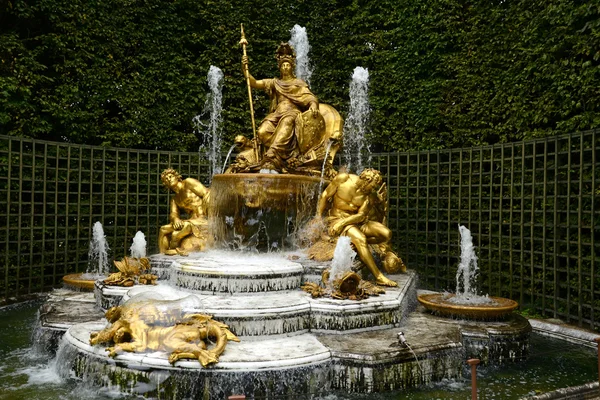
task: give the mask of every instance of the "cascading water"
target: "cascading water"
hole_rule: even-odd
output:
[[[479,270],[471,233],[469,229],[462,225],[459,225],[459,231],[461,235],[461,261],[458,267],[456,278],[457,285],[456,288],[456,295],[448,301],[455,304],[488,304],[494,301],[487,296],[481,296],[477,294],[476,283],[477,275]]]
[[[352,265],[357,253],[352,249],[350,237],[344,236],[339,236],[334,252],[334,256],[331,265],[329,280],[330,285],[335,279],[340,279],[347,272],[351,271]]]
[[[108,253],[110,249],[107,243],[102,224],[98,220],[93,227],[93,235],[89,245],[88,256],[88,267],[84,278],[88,278],[93,279],[97,277],[107,277],[109,272]]]
[[[327,146],[325,155],[322,166],[321,175],[320,177],[321,179],[319,186],[318,194],[322,193],[323,189],[325,169],[329,156],[330,151],[333,144],[334,143],[330,140]]]
[[[137,258],[141,258],[146,257],[146,246],[147,244],[144,233],[142,231],[138,231],[134,237],[133,242],[130,248],[131,257]]]
[[[296,67],[295,71],[296,77],[305,81],[310,87],[310,81],[313,71],[308,54],[310,50],[306,29],[296,24],[290,31],[291,35],[290,43],[296,52]]]
[[[224,162],[223,165],[221,172],[225,171],[227,167],[229,159],[232,153],[236,146],[235,144],[231,146],[228,152]]]
[[[363,155],[366,146],[368,157],[366,164],[370,164],[371,158],[368,144],[366,144],[365,136],[368,130],[368,125],[370,110],[368,94],[369,82],[369,73],[367,69],[360,67],[356,67],[353,72],[352,79],[350,86],[350,105],[349,114],[344,127],[344,162],[349,170],[353,170],[358,174],[363,170],[365,163],[363,159]]]
[[[221,173],[222,157],[221,151],[222,141],[222,90],[224,73],[217,66],[210,66],[207,79],[210,90],[207,97],[202,113],[193,118],[193,123],[196,131],[201,137],[202,144],[200,148],[200,153],[206,155],[209,161],[209,176],[211,177],[217,173]],[[210,122],[206,123],[201,120],[208,113]]]

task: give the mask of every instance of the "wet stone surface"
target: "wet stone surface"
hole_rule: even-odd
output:
[[[104,311],[97,307],[93,292],[81,292],[64,289],[58,289],[51,292],[46,302],[40,309],[40,321],[42,326],[49,329],[65,330],[75,324],[103,319],[104,315]]]
[[[474,322],[455,320],[432,315],[416,304],[416,274],[410,272],[393,277],[399,284],[399,288],[386,288],[386,294],[359,301],[314,298],[299,289],[258,293],[202,293],[169,286],[164,280],[157,286],[136,286],[132,288],[97,287],[96,294],[60,290],[52,293],[40,316],[41,328],[55,333],[53,341],[64,333],[69,345],[71,369],[82,378],[118,386],[123,390],[153,396],[162,391],[193,396],[208,392],[220,396],[237,392],[261,394],[274,398],[290,390],[312,393],[324,388],[362,393],[395,390],[460,376],[466,357],[478,357],[484,364],[519,360],[527,355],[531,328],[525,318],[514,316],[502,322]],[[193,297],[199,311],[211,314],[215,319],[229,324],[233,332],[240,337],[241,343],[230,342],[219,363],[204,370],[196,360],[182,361],[173,366],[168,363],[168,354],[161,352],[119,355],[115,360],[107,357],[104,346],[89,346],[89,334],[106,326],[102,310],[95,304],[99,297],[103,303],[125,300],[138,295],[151,296],[165,300],[175,300]],[[401,330],[410,347],[400,344],[397,336]],[[256,274],[249,273],[245,276],[254,279]],[[310,269],[304,273],[316,275]]]
[[[104,312],[96,304],[93,293],[87,292],[81,292],[68,289],[57,289],[50,293],[45,303],[40,307],[39,314],[39,320],[33,335],[33,339],[36,344],[49,351],[55,351],[61,338],[67,329],[77,324],[86,322],[103,320],[104,316]]]

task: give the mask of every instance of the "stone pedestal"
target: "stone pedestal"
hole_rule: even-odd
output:
[[[195,309],[186,311],[206,313],[227,324],[240,339],[240,343],[230,342],[217,364],[204,369],[196,360],[183,360],[171,365],[165,352],[119,354],[114,360],[106,356],[105,346],[89,346],[89,333],[103,329],[104,321],[64,324],[66,345],[65,361],[80,378],[104,385],[117,385],[121,390],[149,397],[172,398],[225,398],[232,394],[279,399],[338,390],[365,393],[394,390],[460,376],[465,359],[476,356],[486,362],[516,361],[527,355],[530,326],[522,317],[515,316],[501,322],[465,322],[433,316],[416,307],[416,277],[413,271],[392,277],[400,286],[386,289],[385,294],[358,301],[314,298],[299,289],[302,282],[313,280],[328,263],[317,263],[289,254],[228,258],[217,252],[187,258],[158,256],[151,257],[154,272],[163,277],[158,286],[110,287],[96,283],[96,297],[103,308],[136,297],[166,300],[191,299]],[[410,347],[402,346],[396,336],[402,329]]]

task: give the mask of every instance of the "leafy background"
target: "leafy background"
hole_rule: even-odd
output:
[[[0,134],[69,142],[152,149],[196,151],[200,142],[191,119],[202,111],[208,90],[205,77],[211,64],[224,70],[223,102],[226,143],[238,134],[251,134],[247,94],[240,66],[239,23],[245,23],[253,75],[266,78],[277,74],[273,53],[279,42],[288,40],[294,23],[307,27],[315,71],[311,81],[313,91],[324,101],[347,113],[349,80],[356,65],[370,69],[371,139],[373,150],[421,150],[493,144],[600,127],[600,4],[596,2],[553,0],[498,0],[476,1],[440,0],[323,1],[301,0],[290,2],[267,0],[260,2],[189,0],[74,0],[0,1]],[[263,93],[254,93],[258,120],[266,114],[267,100]]]

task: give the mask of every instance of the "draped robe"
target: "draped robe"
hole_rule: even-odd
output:
[[[298,139],[296,135],[296,126],[300,114],[309,109],[311,103],[318,103],[317,97],[313,94],[303,80],[296,78],[288,81],[277,79],[264,79],[265,89],[271,100],[269,113],[261,123],[259,130],[259,139],[266,149],[266,156],[278,168],[284,167],[286,160],[299,155]]]

